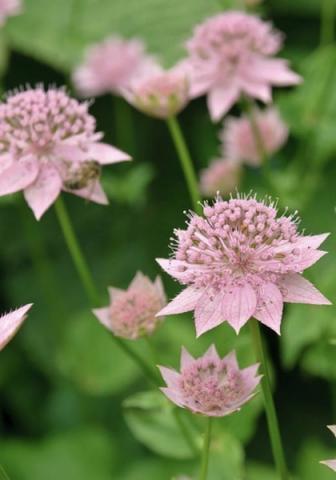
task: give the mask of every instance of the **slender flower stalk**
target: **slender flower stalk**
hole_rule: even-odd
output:
[[[322,0],[321,5],[321,22],[320,41],[320,45],[323,46],[332,43],[334,40],[334,31],[335,33],[334,25],[336,10],[336,5],[334,0]]]
[[[90,271],[79,244],[63,200],[60,197],[55,204],[56,213],[67,245],[71,256],[80,278],[88,297],[89,301],[95,304],[99,303],[99,294],[96,288]],[[112,336],[114,342],[139,366],[150,383],[156,386],[158,383],[158,376],[154,371],[134,350],[130,348],[124,340],[113,335]]]
[[[262,378],[261,383],[268,426],[269,433],[271,441],[272,449],[275,462],[278,473],[281,480],[288,480],[288,474],[284,452],[281,437],[278,420],[271,390],[269,369],[262,337],[259,324],[254,318],[250,323],[253,342],[256,355],[258,361],[261,364],[263,377]]]
[[[212,417],[207,417],[206,420],[206,427],[204,436],[203,451],[202,450],[201,466],[199,478],[199,480],[207,480],[208,476],[209,456],[212,428]]]
[[[178,121],[176,117],[172,116],[167,119],[167,125],[177,152],[186,181],[195,212],[200,212],[200,203],[201,199],[199,191],[198,182],[192,162],[190,154],[187,146],[180,126]]]

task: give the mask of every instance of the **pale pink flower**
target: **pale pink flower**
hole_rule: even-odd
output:
[[[331,459],[333,460],[327,460],[319,462],[327,466],[334,471],[336,471],[336,459]],[[335,437],[336,435],[336,425],[328,425],[328,427],[334,435]]]
[[[239,196],[224,202],[219,196],[212,206],[204,204],[204,217],[191,213],[187,230],[175,230],[176,240],[173,259],[157,259],[163,269],[182,284],[188,286],[180,294],[158,313],[158,315],[175,314],[194,310],[197,336],[226,321],[238,332],[245,323],[253,316],[258,320],[280,334],[280,327],[284,302],[316,304],[331,304],[308,280],[301,276],[302,272],[320,259],[326,253],[317,249],[329,234],[305,236],[298,232],[296,217],[283,215],[278,218],[275,204],[260,202],[250,196],[243,198]]]
[[[0,352],[13,337],[24,321],[27,317],[27,312],[29,311],[33,304],[28,304],[4,315],[0,316]]]
[[[222,158],[217,158],[212,161],[208,167],[200,172],[200,191],[205,196],[215,196],[218,192],[222,195],[226,195],[234,191],[238,186],[241,176],[242,171],[241,164],[238,162]]]
[[[154,282],[140,272],[138,272],[129,286],[127,290],[109,287],[110,301],[110,305],[106,307],[92,310],[101,323],[107,328],[113,332],[116,336],[134,340],[144,336],[151,335],[162,321],[157,318],[156,314],[166,303],[166,299],[163,286],[160,277],[157,277]]]
[[[8,17],[13,16],[15,16],[21,13],[22,9],[22,2],[19,0],[0,0],[0,27],[4,25]]]
[[[101,166],[131,159],[128,155],[112,146],[101,142],[102,134],[96,131],[95,118],[88,113],[88,103],[81,103],[71,98],[61,89],[50,89],[45,91],[41,86],[10,95],[0,106],[0,196],[23,190],[26,201],[33,211],[38,220],[64,190],[101,204],[109,203],[99,181]]]
[[[229,117],[225,122],[222,130],[220,133],[220,138],[223,142],[222,146],[223,152],[227,157],[237,161],[242,161],[254,166],[260,165],[262,158],[260,158],[260,147],[257,142],[249,117],[244,115],[239,118]],[[288,137],[288,129],[275,108],[269,108],[263,111],[256,108],[254,111],[254,116],[262,144],[263,150],[266,154],[272,154],[279,150],[285,143]]]
[[[196,97],[204,94],[208,95],[208,106],[212,120],[217,121],[226,113],[239,98],[241,94],[258,99],[266,103],[271,102],[271,86],[285,86],[298,84],[301,80],[299,76],[290,70],[286,60],[272,57],[280,50],[282,43],[282,35],[273,29],[271,24],[263,21],[258,17],[241,12],[232,11],[219,14],[206,20],[195,28],[193,36],[187,43],[189,57],[186,61],[190,69],[191,97]]]
[[[186,349],[182,348],[181,357],[181,369],[180,373],[172,369],[164,367],[158,367],[167,386],[161,389],[168,398],[177,405],[203,415],[220,417],[228,415],[238,410],[244,404],[254,396],[256,387],[262,378],[256,374],[260,365],[256,364],[244,369],[239,369],[235,352],[232,352],[221,360],[213,344],[204,355],[196,359],[191,356]]]
[[[85,96],[94,96],[109,93],[120,94],[121,90],[123,89],[145,69],[153,63],[153,59],[145,52],[145,48],[143,42],[137,39],[124,39],[118,36],[111,36],[98,43],[93,45],[87,49],[83,63],[74,71],[73,80],[78,92]]]
[[[183,64],[178,64],[170,70],[165,70],[157,63],[149,66],[123,90],[123,95],[128,102],[146,114],[163,119],[177,114],[185,107],[189,99],[189,88],[188,73]]]

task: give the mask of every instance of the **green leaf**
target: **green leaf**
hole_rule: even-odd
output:
[[[183,411],[177,411],[173,405],[166,399],[162,393],[155,391],[151,392],[144,392],[135,394],[124,401],[125,413],[125,418],[128,425],[135,437],[153,451],[158,454],[177,459],[183,459],[190,458],[195,455],[180,430],[175,416],[174,411],[179,415],[185,426],[192,436],[196,445],[201,445],[201,439],[199,433],[190,420],[190,413]]]
[[[60,480],[73,480],[77,479],[84,480],[110,480],[115,458],[111,437],[103,429],[91,428],[73,431],[52,436],[40,442],[12,440],[3,441],[0,445],[2,462],[11,477],[23,480]]]
[[[64,375],[70,379],[82,390],[91,394],[101,395],[102,394],[119,392],[133,382],[139,372],[133,362],[126,357],[125,355],[113,341],[111,334],[100,325],[93,315],[88,312],[77,315],[70,320],[66,328],[63,343],[59,348],[57,361],[59,369]]]
[[[151,51],[160,56],[167,63],[172,63],[183,54],[183,44],[191,32],[194,25],[206,17],[220,10],[221,6],[219,0],[172,0],[168,2],[164,0],[130,0],[126,2],[122,0],[59,0],[52,2],[45,9],[45,0],[25,0],[25,14],[13,18],[7,27],[7,33],[12,47],[68,73],[81,59],[84,48],[93,42],[99,41],[108,35],[116,33],[128,36],[134,36],[143,38]],[[225,5],[233,5],[233,0],[225,0]]]
[[[211,444],[209,463],[209,469],[208,480],[243,480],[244,476],[244,453],[240,444],[232,435],[221,433],[219,437],[214,437]]]
[[[250,463],[247,465],[246,474],[246,478],[249,480],[278,480],[278,475],[274,469],[269,466],[258,463]]]

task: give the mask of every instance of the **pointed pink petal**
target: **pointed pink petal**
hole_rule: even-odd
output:
[[[182,346],[181,353],[181,369],[182,369],[192,364],[195,360],[193,356],[187,351],[185,347]]]
[[[156,260],[160,267],[170,275],[183,283],[183,278],[185,277],[186,273],[185,273],[190,265],[187,262],[173,259],[165,259],[157,258]]]
[[[105,327],[111,331],[112,331],[112,328],[110,314],[110,308],[108,307],[102,307],[104,308],[93,309],[92,311],[93,313],[97,318]]]
[[[260,287],[259,292],[259,297],[258,302],[257,309],[254,316],[258,320],[273,330],[280,335],[280,328],[282,316],[283,306],[283,298],[281,293],[278,287],[271,283],[266,283]]]
[[[219,362],[220,360],[216,347],[214,344],[211,344],[207,351],[204,353],[203,358],[206,358],[214,360],[215,362]]]
[[[301,77],[290,69],[286,60],[282,59],[269,58],[261,57],[256,57],[250,67],[249,74],[250,79],[258,81],[268,82],[276,86],[285,86],[296,85],[302,82],[302,77]]]
[[[24,189],[30,185],[34,181],[38,174],[38,163],[34,157],[29,156],[17,161],[13,162],[6,170],[2,171],[0,178],[0,196],[1,196],[17,192]]]
[[[147,276],[144,275],[141,271],[137,271],[134,277],[129,285],[128,290],[132,289],[143,288],[150,288],[152,287],[152,283]]]
[[[222,310],[222,294],[220,293],[211,298],[207,292],[204,293],[197,303],[195,310],[195,318],[196,336],[198,337],[207,331],[215,327],[224,321]]]
[[[180,293],[166,306],[158,312],[156,316],[160,316],[183,313],[194,310],[198,301],[202,295],[203,292],[199,289],[195,288],[191,286],[185,289]]]
[[[223,115],[226,114],[237,100],[239,96],[237,87],[234,85],[227,87],[216,87],[210,90],[207,97],[207,101],[208,107],[212,121],[216,122],[220,120]]]
[[[174,388],[179,388],[180,382],[180,374],[176,371],[172,369],[162,366],[158,367],[163,378],[165,382],[169,388],[173,387]]]
[[[239,368],[239,367],[235,351],[232,351],[223,358],[223,361],[228,367],[229,368],[233,370],[238,370]]]
[[[119,162],[132,160],[129,155],[113,146],[102,142],[94,143],[89,149],[87,156],[98,162],[103,165],[107,164],[111,164]]]
[[[121,294],[123,294],[125,291],[121,289],[113,287],[109,287],[108,289],[110,300],[111,302]]]
[[[295,303],[301,303],[321,305],[330,305],[331,303],[325,296],[316,289],[314,285],[306,279],[299,274],[294,273],[292,274],[284,275],[278,283],[278,285],[282,292],[284,302]]]
[[[94,202],[99,204],[106,205],[109,203],[106,195],[99,181],[94,181],[92,184],[82,189],[77,190],[64,188],[62,189],[67,192],[78,196]]]
[[[155,278],[154,285],[158,292],[161,298],[162,304],[166,304],[167,302],[166,294],[165,293],[164,286],[162,280],[160,276],[158,276]]]
[[[237,334],[238,334],[241,328],[255,312],[257,301],[256,293],[250,285],[246,283],[242,286],[231,288],[233,289],[226,293],[222,301],[224,319],[233,327]]]
[[[86,152],[77,145],[66,142],[55,145],[53,149],[53,154],[57,159],[61,159],[73,162],[80,162],[88,160],[88,156]]]
[[[307,248],[316,249],[329,237],[330,233],[323,233],[325,234],[313,235],[308,235],[297,238],[299,239],[294,243],[294,247],[303,248]]]
[[[178,392],[176,390],[164,387],[162,388],[160,388],[160,389],[168,399],[177,405],[183,408],[184,408],[184,403],[182,395]]]
[[[321,461],[320,463],[325,465],[327,466],[334,471],[336,471],[336,460],[324,460],[326,461]]]
[[[327,252],[319,250],[315,250],[307,248],[308,249],[302,249],[297,259],[294,260],[294,264],[297,270],[297,271],[301,272],[307,268],[308,268],[317,262],[320,258],[324,256]]]
[[[24,190],[24,195],[28,204],[33,211],[36,219],[39,220],[49,207],[55,202],[61,191],[62,183],[58,170],[51,164],[49,163],[42,166],[35,181]]]
[[[27,311],[28,313],[33,304],[28,304],[24,306],[7,314],[0,316],[0,352],[13,337],[23,322],[26,318]]]
[[[269,85],[265,83],[257,83],[249,81],[244,81],[246,82],[241,81],[241,87],[244,92],[250,97],[259,99],[260,100],[265,103],[267,103],[271,102],[272,98],[272,93],[271,89]]]

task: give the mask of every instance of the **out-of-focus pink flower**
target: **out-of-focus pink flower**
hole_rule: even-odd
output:
[[[13,16],[15,16],[21,13],[22,9],[22,2],[19,0],[0,0],[0,27],[4,25],[8,17]]]
[[[110,306],[93,310],[93,312],[101,323],[110,330],[117,336],[133,340],[137,339],[143,336],[151,335],[161,322],[155,315],[166,303],[166,299],[163,286],[160,277],[157,277],[154,282],[140,272],[138,272],[126,291],[112,287],[109,288],[110,300]]]
[[[333,460],[327,460],[319,462],[327,466],[334,471],[336,471],[336,459],[331,459]],[[335,437],[336,435],[336,425],[328,425],[328,427],[334,435]]]
[[[220,158],[213,160],[207,168],[201,171],[200,176],[200,189],[203,195],[209,197],[215,196],[218,192],[222,195],[228,195],[236,189],[239,183],[242,171],[241,164],[238,162],[227,159]]]
[[[137,39],[126,40],[118,36],[110,36],[101,42],[92,46],[87,49],[83,63],[74,71],[73,78],[74,83],[79,93],[85,96],[95,96],[107,93],[119,94],[131,81],[141,75],[143,70],[148,68],[154,61],[145,51],[144,43]]]
[[[289,69],[287,61],[282,59],[272,58],[280,49],[282,44],[282,35],[273,29],[271,24],[263,21],[257,17],[241,12],[232,11],[227,13],[222,13],[210,18],[195,28],[193,36],[187,43],[187,48],[189,56],[185,63],[189,65],[191,88],[190,93],[191,97],[196,97],[204,94],[208,94],[208,106],[212,120],[217,121],[226,113],[242,94],[255,98],[267,103],[271,101],[271,86],[285,86],[298,84],[302,79]]]
[[[173,259],[157,259],[163,269],[182,284],[188,286],[180,294],[158,313],[158,315],[175,314],[194,310],[197,336],[226,321],[238,332],[248,319],[253,316],[279,334],[284,302],[316,304],[331,304],[309,281],[302,277],[302,272],[320,259],[326,253],[317,249],[329,234],[305,236],[298,232],[297,224],[298,220],[292,216],[277,216],[277,211],[274,203],[266,204],[250,197],[237,197],[224,202],[219,196],[212,206],[204,204],[204,217],[191,213],[187,230],[175,230],[176,238]]]
[[[167,118],[180,112],[186,105],[189,99],[189,88],[188,73],[183,64],[179,64],[169,70],[164,70],[158,63],[149,66],[123,90],[123,95],[127,101],[140,110],[149,115],[159,118]]]
[[[159,367],[163,378],[168,386],[161,389],[168,398],[178,406],[189,409],[193,412],[208,416],[223,417],[240,409],[242,405],[252,398],[255,393],[255,389],[262,377],[257,375],[258,363],[240,371],[234,351],[221,360],[213,344],[204,355],[196,359],[191,356],[186,349],[182,348],[181,359],[181,369],[180,373],[172,369],[164,367]]]
[[[33,211],[37,220],[53,204],[62,190],[67,191],[101,204],[109,203],[99,181],[101,165],[130,160],[129,156],[112,146],[101,142],[102,134],[96,131],[96,121],[88,112],[88,105],[71,98],[61,89],[50,89],[45,91],[41,86],[11,95],[0,106],[0,196],[23,190],[26,201]]]
[[[24,306],[9,313],[5,314],[0,317],[0,352],[13,337],[22,324],[26,318],[28,312],[32,306],[32,304],[28,304]]]
[[[260,165],[262,160],[255,133],[252,127],[249,117],[245,115],[239,118],[230,117],[225,121],[223,129],[220,134],[220,138],[223,143],[222,148],[224,153],[227,157],[237,161],[242,161],[255,166]],[[284,144],[288,137],[288,129],[275,108],[269,108],[263,111],[256,109],[254,111],[254,117],[264,152],[268,154],[272,154],[279,150]]]

